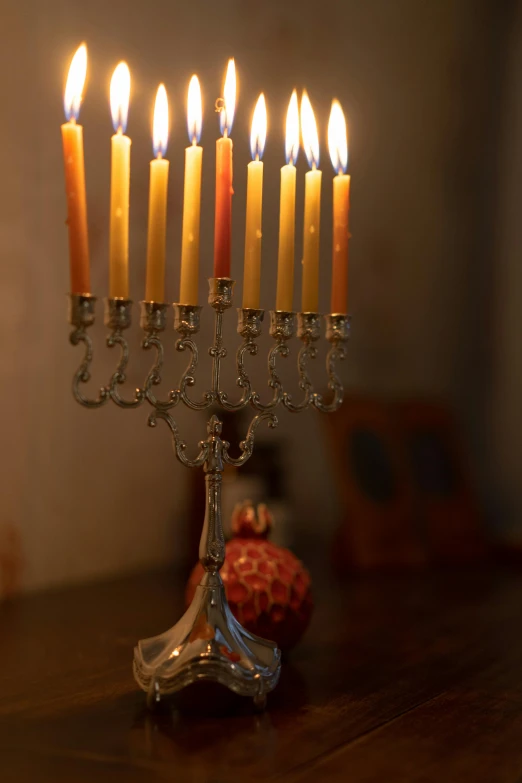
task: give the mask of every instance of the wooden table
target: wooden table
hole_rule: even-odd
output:
[[[314,621],[305,639],[284,666],[280,687],[270,696],[268,711],[258,716],[244,699],[217,715],[197,716],[165,709],[154,715],[144,709],[144,695],[136,689],[131,672],[132,647],[138,638],[158,633],[174,622],[180,609],[179,588],[165,572],[26,598],[0,606],[0,782],[7,783],[138,781],[162,781],[224,783],[274,780],[295,783],[323,781],[368,782],[514,783],[522,780],[522,577],[513,573],[465,572],[397,577],[366,577],[341,586],[331,583],[319,591]]]

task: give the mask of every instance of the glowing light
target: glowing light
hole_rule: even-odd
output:
[[[78,48],[73,57],[70,65],[64,95],[64,107],[66,119],[70,121],[71,119],[78,120],[79,114],[82,99],[82,95],[85,83],[87,67],[87,47],[83,42]]]
[[[160,84],[157,91],[155,103],[153,122],[153,148],[155,157],[163,157],[166,153],[168,144],[169,124],[169,111],[168,100],[165,86]]]
[[[110,103],[113,126],[115,131],[125,133],[127,124],[130,94],[130,74],[128,66],[125,62],[120,62],[115,69],[111,80],[110,89]]]
[[[237,83],[236,82],[236,75],[235,62],[232,57],[228,63],[226,77],[223,92],[223,105],[220,111],[220,123],[221,131],[224,136],[230,135],[232,129],[235,111]]]
[[[265,98],[263,93],[261,93],[256,104],[252,120],[251,135],[250,141],[252,157],[255,161],[262,158],[265,146],[267,131],[267,114]]]
[[[339,101],[333,100],[332,104],[328,127],[328,141],[329,151],[333,167],[337,173],[346,172],[348,160],[347,129],[343,111]]]
[[[193,75],[190,80],[188,92],[187,111],[188,135],[192,144],[198,144],[201,136],[202,126],[202,102],[200,84],[197,76]]]
[[[319,144],[317,127],[313,110],[307,92],[303,91],[301,103],[301,129],[303,141],[303,145],[309,165],[312,169],[319,167]]]
[[[297,93],[294,89],[289,103],[286,120],[286,139],[285,144],[286,162],[295,165],[297,161],[299,146],[300,135],[299,118],[299,110]]]

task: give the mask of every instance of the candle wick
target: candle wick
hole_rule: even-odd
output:
[[[260,153],[256,152],[255,159],[256,162],[259,162],[260,158],[259,154]]]
[[[163,155],[161,150],[159,150],[157,155],[157,159],[160,160],[163,158]]]
[[[315,161],[313,161],[312,164],[312,171],[316,171],[317,167],[317,165]]]
[[[223,132],[223,137],[226,138],[228,137],[228,129],[226,125]]]

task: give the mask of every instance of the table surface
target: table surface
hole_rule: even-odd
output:
[[[197,715],[189,708],[148,713],[131,674],[132,649],[137,639],[163,631],[176,620],[181,607],[179,583],[163,572],[24,598],[0,606],[0,780],[4,783],[147,781],[173,780],[183,783],[273,780],[296,783],[323,781],[378,782],[511,783],[522,779],[522,577],[516,573],[466,571],[449,573],[360,578],[341,585],[333,583],[318,590],[314,620],[304,640],[284,664],[281,680],[264,714],[256,714],[247,700],[216,706],[216,714]]]

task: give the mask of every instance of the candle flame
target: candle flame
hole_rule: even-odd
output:
[[[129,69],[126,63],[122,61],[116,66],[111,80],[110,89],[110,103],[113,125],[116,132],[125,132],[127,124],[130,94],[130,74]]]
[[[267,114],[265,98],[263,93],[261,93],[256,104],[253,116],[251,130],[251,140],[250,138],[252,158],[259,161],[262,158],[266,142],[267,128]]]
[[[347,169],[348,158],[347,131],[346,123],[343,111],[339,101],[333,99],[328,127],[328,143],[331,160],[334,170],[338,173],[345,173]]]
[[[169,108],[167,94],[164,84],[160,84],[158,88],[155,103],[153,122],[153,148],[155,157],[163,157],[166,153],[168,144],[169,122]]]
[[[310,167],[313,169],[317,168],[319,164],[319,144],[317,127],[314,114],[306,89],[303,93],[301,103],[301,126],[304,150]]]
[[[82,95],[85,83],[87,67],[87,47],[83,42],[78,48],[73,57],[70,65],[64,95],[64,107],[66,119],[70,121],[71,119],[78,120],[79,114],[82,99]]]
[[[299,116],[299,110],[297,93],[294,89],[289,103],[286,120],[286,141],[285,145],[286,161],[289,164],[295,165],[297,161],[300,137]]]
[[[197,76],[193,75],[190,80],[188,92],[187,113],[188,132],[189,138],[192,144],[198,144],[201,136],[202,126],[202,102],[200,84]]]
[[[235,62],[232,57],[228,62],[226,77],[223,92],[223,105],[220,111],[220,123],[221,131],[224,136],[230,135],[232,129],[235,111],[236,95],[236,75]]]

